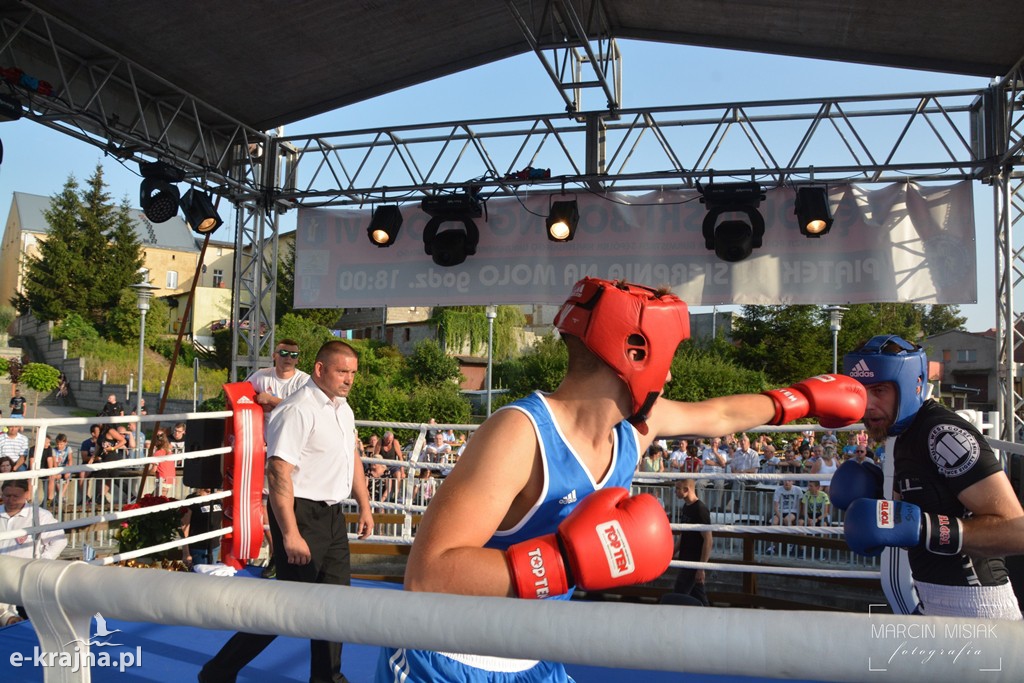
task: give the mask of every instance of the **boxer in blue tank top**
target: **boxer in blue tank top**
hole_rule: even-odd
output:
[[[855,422],[863,415],[864,389],[855,379],[832,376],[813,378],[787,389],[686,403],[664,399],[662,393],[677,346],[690,335],[687,305],[668,291],[587,277],[578,283],[554,320],[568,349],[568,369],[557,389],[549,394],[533,394],[490,416],[473,435],[459,461],[431,501],[419,525],[405,573],[406,590],[527,599],[569,599],[575,586],[591,592],[653,581],[667,569],[673,550],[671,529],[661,503],[647,493],[629,497],[628,487],[640,455],[659,436],[718,435],[815,415],[833,428]],[[385,648],[377,672],[377,683],[455,681],[502,683],[569,680],[562,664],[457,654]]]

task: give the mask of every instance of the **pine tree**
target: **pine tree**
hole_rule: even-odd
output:
[[[25,290],[25,296],[31,309],[40,317],[47,320],[59,319],[71,311],[84,310],[87,306],[90,282],[80,277],[89,267],[82,233],[79,224],[81,204],[78,192],[78,184],[73,176],[69,176],[61,192],[53,197],[49,209],[43,214],[50,227],[47,239],[40,243],[38,257],[28,257]]]
[[[101,331],[105,330],[108,316],[118,307],[124,288],[138,281],[137,272],[143,261],[140,243],[132,227],[132,219],[126,200],[118,207],[112,203],[103,180],[102,167],[98,165],[83,191],[73,176],[69,177],[61,193],[52,198],[50,206],[44,215],[50,227],[47,239],[41,243],[39,257],[29,259],[26,282],[26,301],[37,315],[46,320],[60,319],[73,312],[77,313]]]

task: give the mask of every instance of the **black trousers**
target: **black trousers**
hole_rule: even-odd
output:
[[[709,600],[706,592],[705,585],[697,582],[696,577],[697,570],[684,568],[679,570],[673,592],[679,594],[688,595],[696,599],[704,606],[709,606]]]
[[[309,547],[312,558],[308,565],[297,565],[288,563],[280,528],[273,513],[272,506],[268,506],[275,561],[278,580],[350,586],[351,578],[350,555],[345,518],[340,504],[331,506],[317,501],[295,498],[294,509],[298,529]],[[277,636],[239,632],[233,636],[201,670],[199,680],[205,683],[234,683],[240,670],[272,643]],[[338,683],[346,680],[341,673],[341,660],[342,644],[318,640],[310,640],[310,683]],[[294,605],[295,609],[302,609],[308,606]]]

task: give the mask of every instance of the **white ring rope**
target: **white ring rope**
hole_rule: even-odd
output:
[[[686,561],[674,560],[670,562],[670,567],[681,568],[731,572],[801,576],[816,578],[824,577],[831,578],[879,580],[880,572],[875,571],[834,570],[815,568],[803,568],[772,565],[742,565],[726,563]]]
[[[1024,623],[972,619],[721,608],[709,609],[607,602],[574,602],[451,595],[224,577],[41,560],[0,557],[0,600],[25,605],[47,650],[69,651],[90,638],[90,616],[100,611],[107,619],[269,634],[343,642],[548,660],[607,667],[861,683],[866,680],[928,681],[949,680],[1019,681],[1024,662]],[[814,650],[829,657],[809,656],[805,639],[748,637],[738,654],[735,634],[801,633],[814,632]],[[964,625],[993,635],[982,643],[965,636]],[[282,609],[282,605],[317,605],[318,609]],[[665,637],[678,633],[702,634],[691,638]],[[84,670],[73,680],[87,681],[91,672]],[[927,636],[908,644],[908,634]],[[910,645],[927,648],[910,654]],[[973,652],[963,655],[966,639]],[[59,611],[61,619],[45,618]]]
[[[184,501],[173,501],[146,507],[107,513],[75,519],[71,521],[54,523],[5,531],[0,531],[0,541],[25,535],[55,530],[72,529],[107,522],[111,522],[143,516],[147,514],[169,510],[178,510],[183,507],[202,502],[227,498],[232,495],[230,491],[221,491],[191,498]]]

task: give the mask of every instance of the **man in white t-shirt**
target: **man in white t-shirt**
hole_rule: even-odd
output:
[[[297,368],[299,349],[297,342],[290,339],[282,339],[276,345],[273,357],[273,367],[260,369],[252,373],[246,380],[253,385],[256,394],[256,402],[262,406],[264,411],[264,433],[266,433],[272,411],[279,403],[309,380],[309,375]]]

